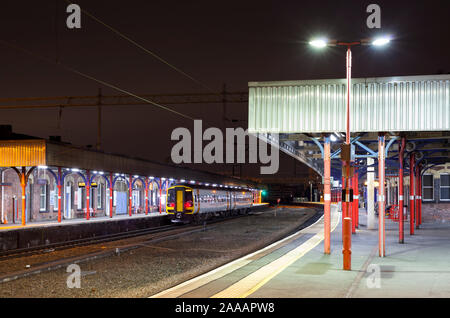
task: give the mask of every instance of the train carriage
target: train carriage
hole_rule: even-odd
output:
[[[198,186],[182,184],[178,184],[168,188],[168,195],[166,205],[166,210],[174,223],[178,222],[182,223],[197,222],[205,220],[210,217],[219,215],[226,216],[232,214],[247,213],[252,206],[253,202],[253,194],[249,191],[225,189],[214,187]]]

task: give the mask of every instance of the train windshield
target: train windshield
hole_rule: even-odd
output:
[[[168,192],[167,203],[169,207],[174,207],[176,202],[176,190],[174,189],[169,189]]]
[[[192,207],[193,205],[193,193],[191,189],[187,189],[185,192],[185,198],[184,196],[185,201],[188,206],[188,207]]]

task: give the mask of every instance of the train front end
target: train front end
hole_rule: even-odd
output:
[[[194,201],[194,196],[193,189],[187,186],[181,185],[176,185],[168,188],[168,193],[166,206],[166,210],[173,223],[189,223],[191,220],[195,210]]]

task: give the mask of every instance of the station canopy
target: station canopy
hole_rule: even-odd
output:
[[[424,75],[420,76],[407,76],[351,79],[350,128],[352,137],[358,137],[359,141],[370,148],[377,139],[378,132],[386,132],[388,138],[404,136],[409,140],[429,141],[435,148],[428,147],[426,155],[432,152],[433,156],[441,158],[449,157],[450,105],[450,75]],[[249,82],[248,132],[255,134],[311,167],[321,174],[323,170],[319,148],[315,145],[323,133],[334,133],[342,142],[346,128],[346,79],[327,79],[323,80],[312,80],[265,82]],[[312,142],[312,137],[317,140]],[[396,147],[390,148],[395,151]]]
[[[157,177],[192,180],[233,186],[240,186],[246,188],[255,188],[261,185],[254,182],[235,178],[200,170],[194,170],[187,167],[181,167],[178,165],[165,163],[164,164],[145,159],[126,156],[118,154],[113,154],[72,145],[64,142],[55,141],[14,133],[12,131],[12,127],[8,125],[0,125],[0,168],[19,167],[45,166],[52,167],[75,168],[83,170],[97,171],[101,171],[113,173],[121,173],[146,177],[152,176]]]

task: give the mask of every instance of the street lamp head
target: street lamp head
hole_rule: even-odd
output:
[[[382,46],[387,45],[390,41],[390,37],[388,36],[381,36],[383,37],[378,37],[373,40],[371,44],[375,46]]]
[[[327,46],[327,40],[322,38],[318,39],[314,39],[308,43],[310,44],[310,45],[317,48],[322,48],[326,46]]]

